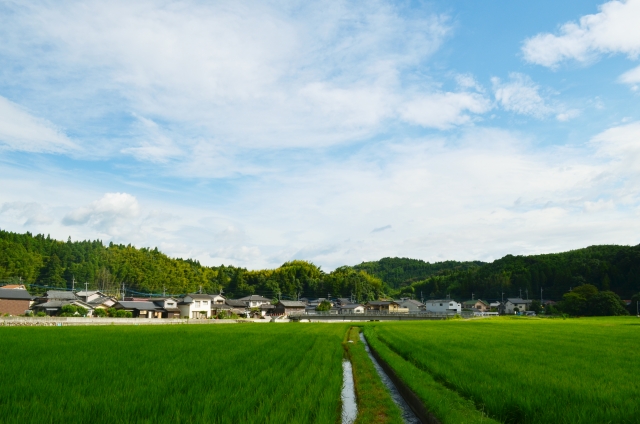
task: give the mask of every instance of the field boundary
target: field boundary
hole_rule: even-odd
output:
[[[369,343],[369,349],[374,357],[396,386],[401,395],[421,421],[425,424],[442,424],[426,407],[422,401],[397,374],[393,368],[383,359],[373,347]]]
[[[256,322],[263,323],[269,322],[269,320],[236,319],[158,319],[132,318],[96,318],[74,317],[0,317],[0,327],[49,326],[93,326],[116,325],[192,325],[225,324],[248,323]]]

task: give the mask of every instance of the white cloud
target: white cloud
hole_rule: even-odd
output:
[[[579,116],[581,112],[580,111],[580,110],[575,109],[571,109],[556,114],[556,118],[557,120],[562,122],[566,122]]]
[[[23,220],[23,226],[36,226],[41,225],[50,224],[54,221],[49,214],[47,214],[42,205],[36,202],[27,202],[16,201],[3,203],[0,209],[0,214],[14,215],[19,220]]]
[[[597,149],[599,155],[614,161],[615,165],[615,174],[624,175],[640,173],[640,122],[633,122],[625,125],[613,127],[599,134],[592,138],[591,142]]]
[[[450,92],[424,95],[416,98],[408,102],[401,106],[399,112],[402,119],[408,122],[422,126],[440,129],[447,129],[453,126],[464,124],[472,120],[472,116],[468,113],[479,114],[484,113],[491,109],[491,104],[486,98],[477,93],[461,92],[456,93]]]
[[[553,112],[553,109],[547,105],[545,101],[539,93],[540,87],[532,81],[529,76],[518,73],[511,73],[509,81],[503,82],[497,77],[492,78],[493,88],[496,100],[505,110],[514,112],[520,114],[533,116],[537,118],[542,118]]]
[[[20,151],[54,153],[67,152],[77,149],[76,145],[71,141],[58,129],[51,123],[43,119],[35,117],[18,105],[1,96],[0,97],[0,148]]]
[[[526,40],[522,48],[524,57],[527,61],[549,67],[553,67],[565,60],[572,59],[582,62],[589,61],[602,54],[622,53],[631,58],[636,58],[640,52],[640,0],[629,0],[627,1],[610,1],[599,6],[600,13],[582,16],[578,23],[568,22],[561,26],[558,35],[546,33],[539,34]]]
[[[632,69],[626,72],[619,77],[619,82],[631,85],[632,86],[632,90],[637,91],[638,89],[638,84],[640,84],[640,66]]]
[[[140,215],[140,207],[136,198],[130,194],[124,193],[106,193],[101,199],[97,200],[86,206],[74,210],[65,215],[62,221],[64,225],[87,225],[103,233],[111,236],[125,234],[132,220]]]

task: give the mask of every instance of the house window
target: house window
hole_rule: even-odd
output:
[[[204,306],[208,305],[208,301],[202,301],[202,305]]]
[[[195,307],[198,308],[200,307],[200,301],[195,301]]]
[[[176,306],[173,304],[175,303],[170,302],[166,302],[168,303],[166,305],[170,307]]]

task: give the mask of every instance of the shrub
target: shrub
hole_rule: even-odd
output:
[[[99,317],[105,317],[107,316],[107,312],[106,310],[101,308],[98,308],[94,310],[94,316]]]

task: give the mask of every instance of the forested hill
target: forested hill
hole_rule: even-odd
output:
[[[447,261],[431,263],[418,259],[400,258],[391,258],[387,257],[377,261],[365,262],[352,267],[357,270],[362,270],[381,279],[392,288],[400,288],[409,285],[414,282],[422,280],[437,274],[441,274],[445,271],[460,271],[478,267],[486,264],[480,261],[463,262],[453,261]]]
[[[599,245],[561,253],[526,256],[518,256],[508,255],[491,263],[478,267],[431,276],[404,289],[420,297],[443,297],[448,294],[457,299],[469,299],[473,296],[477,299],[501,299],[504,292],[504,298],[519,296],[540,299],[542,290],[542,299],[558,300],[571,289],[584,284],[592,284],[600,290],[610,290],[627,299],[640,291],[640,246]]]
[[[276,269],[251,271],[243,268],[229,266],[207,267],[194,260],[173,259],[155,249],[137,248],[130,245],[112,244],[105,246],[100,240],[88,241],[59,241],[43,235],[19,234],[0,230],[0,284],[21,282],[27,284],[33,294],[41,293],[50,288],[71,289],[75,283],[75,290],[83,290],[86,282],[90,290],[98,289],[113,295],[119,295],[123,283],[127,295],[139,296],[150,294],[178,295],[201,290],[205,293],[216,293],[222,290],[228,297],[239,297],[251,294],[257,294],[270,298],[292,299],[298,297],[353,297],[361,302],[383,296],[389,291],[379,279],[364,272],[348,267],[342,267],[330,273],[324,273],[317,265],[304,261],[290,261]]]
[[[469,298],[498,299],[521,295],[539,299],[541,287],[545,299],[558,300],[573,287],[589,283],[601,290],[610,290],[627,299],[640,291],[640,246],[595,246],[562,253],[530,256],[507,256],[491,263],[450,261],[433,263],[403,258],[385,258],[375,262],[366,262],[353,267],[345,266],[326,274],[317,265],[304,261],[290,261],[275,269],[255,270],[229,266],[207,267],[194,260],[170,258],[157,250],[110,243],[107,247],[100,241],[58,241],[44,235],[20,234],[0,230],[0,284],[22,281],[36,294],[51,288],[71,289],[75,280],[77,289],[84,289],[86,282],[90,288],[118,295],[124,282],[127,295],[166,294],[177,295],[200,290],[211,293],[221,290],[229,297],[239,297],[252,294],[289,299],[300,297],[352,297],[361,302],[385,296],[412,295],[417,298],[436,298],[448,295],[461,300]]]

